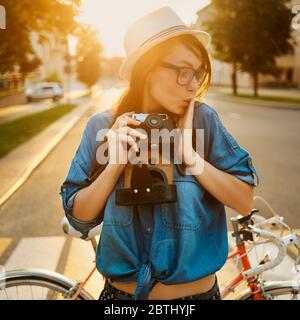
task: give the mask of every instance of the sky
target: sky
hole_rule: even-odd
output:
[[[82,0],[81,14],[78,20],[91,25],[99,31],[99,39],[102,43],[104,47],[103,55],[107,57],[118,56],[125,56],[125,51],[123,47],[123,39],[128,27],[138,19],[144,15],[163,6],[170,6],[181,18],[186,24],[190,24],[196,20],[196,12],[211,1],[209,0],[125,0]]]

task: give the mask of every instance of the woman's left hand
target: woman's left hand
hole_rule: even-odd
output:
[[[181,131],[180,141],[178,147],[178,153],[179,159],[182,159],[183,163],[188,166],[193,165],[195,161],[195,156],[194,158],[195,150],[193,149],[192,140],[193,119],[194,115],[194,107],[195,101],[193,98],[190,102],[188,107],[184,115],[178,117],[177,126]]]

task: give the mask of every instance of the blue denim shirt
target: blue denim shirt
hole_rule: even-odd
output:
[[[177,202],[173,203],[137,206],[116,206],[115,201],[115,189],[124,187],[124,171],[120,176],[103,209],[95,220],[87,222],[81,221],[72,216],[72,208],[74,199],[78,191],[89,184],[88,177],[92,169],[93,158],[96,150],[97,144],[96,138],[98,130],[110,127],[112,117],[110,110],[92,115],[88,121],[79,146],[72,161],[69,172],[61,187],[62,202],[66,215],[72,226],[83,234],[83,238],[87,236],[90,229],[103,222],[101,234],[96,256],[96,265],[99,272],[103,275],[119,282],[129,282],[137,279],[137,287],[135,293],[135,299],[147,299],[148,295],[157,280],[167,285],[193,281],[209,275],[219,270],[225,263],[228,253],[227,226],[224,205],[203,188],[193,175],[181,176],[174,166],[174,182],[177,188]],[[194,116],[194,128],[204,129],[204,159],[217,168],[233,175],[239,179],[253,186],[258,186],[258,177],[248,152],[240,146],[224,126],[220,120],[216,111],[205,103],[196,102]]]

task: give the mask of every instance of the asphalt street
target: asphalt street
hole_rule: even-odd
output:
[[[83,117],[77,123],[11,198],[0,207],[0,265],[12,267],[20,267],[25,264],[31,266],[29,257],[37,256],[35,266],[44,267],[78,277],[88,272],[92,265],[93,253],[89,244],[76,239],[72,242],[61,232],[60,221],[64,215],[59,194],[59,189],[68,171],[71,160],[75,153],[88,118],[92,113],[109,108],[111,101],[120,93],[120,89],[107,89],[95,104],[91,111]],[[300,227],[300,198],[298,194],[300,187],[299,173],[300,167],[300,111],[268,108],[237,104],[208,96],[204,101],[211,106],[216,109],[225,125],[242,147],[249,151],[260,177],[260,185],[255,189],[255,194],[264,197],[279,214],[284,216],[287,223],[294,227]],[[52,246],[55,248],[48,258],[49,262],[51,255],[56,257],[51,264],[47,265],[47,259],[43,253],[45,249]],[[83,267],[83,255],[88,252],[91,261]],[[80,254],[79,258],[70,260],[70,253],[73,249],[74,254]],[[233,210],[227,209],[228,218],[235,214]],[[17,249],[21,244],[23,249]],[[100,292],[98,287],[95,294]]]

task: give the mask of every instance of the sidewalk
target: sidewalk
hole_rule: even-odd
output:
[[[64,136],[75,124],[79,118],[93,106],[94,99],[89,97],[73,101],[79,105],[73,111],[64,116],[31,139],[12,151],[7,155],[0,159],[0,174],[1,178],[0,193],[0,206],[23,184],[33,171],[39,164],[51,151]]]
[[[290,102],[265,100],[257,98],[245,97],[236,97],[230,94],[232,93],[232,89],[227,87],[213,87],[208,91],[207,96],[216,99],[224,100],[242,104],[246,104],[261,107],[266,107],[280,109],[280,108],[297,110],[300,109],[300,103]],[[300,90],[295,89],[291,90],[263,89],[259,89],[259,95],[264,96],[269,96],[287,98],[300,99]],[[252,91],[249,89],[238,89],[239,94],[252,94]]]
[[[259,95],[264,96],[282,97],[289,98],[296,98],[300,99],[300,89],[296,89],[266,88],[259,88],[258,93]],[[241,94],[248,94],[252,95],[253,93],[253,89],[251,88],[238,88],[238,93]],[[232,88],[230,87],[213,87],[213,89],[217,89],[219,92],[226,93],[232,93]]]

